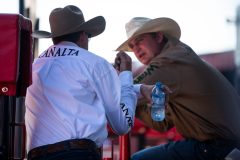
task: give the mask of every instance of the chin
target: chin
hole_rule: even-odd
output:
[[[144,65],[148,65],[149,63],[144,62],[140,62]]]
[[[143,63],[141,64],[148,65],[150,62],[151,61],[143,60],[139,62]]]

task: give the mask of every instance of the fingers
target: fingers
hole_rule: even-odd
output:
[[[120,71],[120,63],[121,63],[120,59],[116,57],[113,65],[116,70]]]
[[[151,98],[152,94],[152,91],[155,85],[148,85],[142,84],[140,90],[143,97],[146,101],[146,103],[151,104],[152,102],[152,96]],[[167,86],[165,85],[162,86],[163,92],[165,92],[166,97],[164,98],[166,98],[165,103],[165,105],[167,105],[169,97],[170,94],[174,92]]]
[[[165,85],[162,86],[163,91],[167,93],[167,94],[172,93],[174,92],[167,86]]]
[[[125,61],[128,62],[132,62],[131,57],[126,53],[122,51],[121,51],[117,53],[116,58],[119,62]]]
[[[162,88],[166,95],[165,99],[165,103],[166,107],[169,100],[169,94],[173,93],[173,92],[167,85],[163,85]]]
[[[152,88],[153,90],[154,85],[148,85],[142,84],[140,89],[142,96],[149,102],[147,103],[151,103],[152,99],[151,98]]]
[[[127,70],[131,71],[132,69],[132,61],[131,57],[124,52],[122,51],[121,51],[117,53],[116,56],[115,61],[115,65],[114,63],[115,68],[121,72]]]

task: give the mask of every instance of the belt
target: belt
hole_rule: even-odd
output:
[[[41,146],[33,149],[29,151],[28,155],[28,159],[32,159],[32,158],[45,156],[45,155],[54,153],[69,150],[74,150],[81,149],[79,150],[87,149],[91,150],[100,154],[100,156],[102,152],[101,148],[98,148],[95,143],[94,141],[87,139],[70,139],[72,140],[68,140],[59,142],[52,144]]]

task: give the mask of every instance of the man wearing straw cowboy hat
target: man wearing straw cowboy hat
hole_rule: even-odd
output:
[[[139,61],[143,63],[146,67],[144,71],[134,78],[134,83],[154,84],[159,81],[168,86],[172,92],[169,93],[168,100],[166,104],[166,115],[164,120],[160,122],[152,121],[150,108],[143,104],[138,105],[136,111],[136,116],[142,120],[146,125],[159,131],[164,132],[175,126],[177,130],[184,138],[182,141],[170,142],[166,144],[145,149],[132,155],[132,160],[212,160],[223,159],[232,149],[240,147],[240,123],[239,119],[240,113],[240,98],[236,91],[232,86],[219,71],[209,64],[201,59],[189,46],[180,41],[181,30],[178,24],[172,19],[165,17],[153,19],[142,17],[135,17],[129,21],[126,25],[127,40],[120,45],[117,49],[119,53],[124,53],[124,51],[133,52]]]
[[[27,143],[28,159],[67,160],[81,159],[88,160],[101,160],[101,151],[99,150],[107,136],[107,130],[106,126],[108,122],[116,134],[125,134],[130,130],[134,122],[134,118],[137,96],[140,92],[150,97],[152,86],[138,85],[133,86],[133,81],[131,69],[131,59],[127,57],[123,59],[126,55],[119,56],[117,60],[122,62],[117,66],[120,72],[119,77],[114,67],[102,58],[88,51],[88,38],[97,36],[103,32],[105,28],[105,20],[101,15],[85,22],[82,11],[77,6],[69,5],[63,8],[56,8],[50,14],[49,19],[51,32],[41,31],[37,31],[33,33],[33,37],[40,38],[52,38],[54,44],[45,50],[33,63],[33,84],[27,89],[26,102],[26,109],[25,120],[27,132]]]

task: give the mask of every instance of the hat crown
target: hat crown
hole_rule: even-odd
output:
[[[105,30],[106,22],[104,17],[102,16],[98,16],[91,19],[87,21],[85,21],[83,14],[83,13],[77,6],[71,5],[69,5],[63,8],[57,8],[55,9],[50,13],[49,20],[50,25],[51,33],[50,32],[38,30],[33,32],[32,36],[36,38],[52,38],[61,36],[81,31],[88,33],[92,37],[94,37],[100,34]]]
[[[63,8],[57,8],[52,11],[49,17],[49,21],[52,34],[55,35],[61,35],[68,34],[65,32],[70,32],[76,28],[73,27],[78,26],[79,26],[85,22],[85,20],[82,12],[78,7],[71,5],[69,5]],[[61,26],[61,30],[60,28],[59,26]]]
[[[125,27],[127,36],[128,38],[132,36],[133,36],[134,33],[145,24],[152,19],[148,18],[142,17],[136,17],[132,19],[127,23],[126,23]]]
[[[179,40],[181,35],[181,30],[177,22],[170,18],[164,17],[163,17],[152,19],[144,17],[134,17],[136,18],[132,18],[125,26],[127,36],[127,40],[126,40],[115,50],[120,51],[120,50],[125,51],[132,51],[130,47],[129,49],[128,42],[130,41],[134,38],[141,34],[157,32],[162,32],[167,38],[176,41],[174,40]]]

